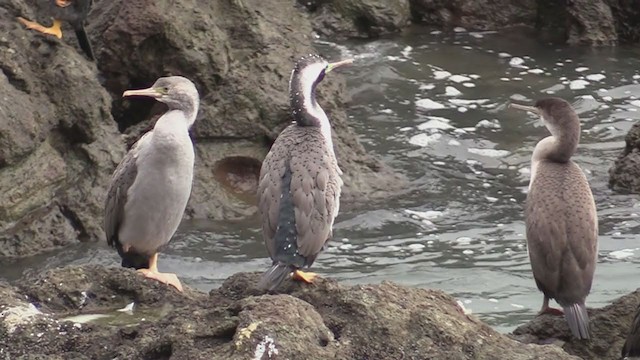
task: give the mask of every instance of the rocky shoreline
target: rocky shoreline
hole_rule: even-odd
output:
[[[21,359],[242,359],[578,359],[554,345],[525,344],[498,333],[472,315],[466,315],[453,298],[441,291],[403,287],[389,282],[375,285],[346,286],[329,279],[321,279],[311,286],[288,282],[277,293],[266,294],[256,289],[259,273],[238,273],[227,279],[221,287],[207,294],[187,287],[183,295],[159,283],[145,279],[131,270],[89,265],[60,268],[22,278],[15,286],[0,283],[0,358]],[[564,339],[569,337],[568,328],[557,325],[553,336]],[[83,321],[101,316],[89,324]],[[613,340],[610,336],[599,340]]]
[[[287,281],[277,293],[266,294],[256,288],[260,273],[238,273],[228,278],[221,287],[207,294],[187,286],[182,294],[160,283],[146,279],[129,269],[91,265],[65,267],[27,276],[12,285],[0,282],[0,358],[24,360],[29,359],[263,359],[575,359],[617,359],[640,301],[640,290],[624,296],[604,308],[589,309],[593,338],[589,343],[572,338],[564,318],[550,315],[535,317],[508,335],[498,333],[472,315],[466,314],[454,298],[438,290],[409,288],[389,282],[373,285],[346,286],[324,277],[311,286]]]
[[[313,33],[334,39],[373,38],[401,32],[416,23],[447,29],[460,26],[479,31],[520,25],[536,30],[541,39],[576,45],[610,45],[640,41],[640,9],[622,0],[571,1],[569,6],[546,0],[499,1],[381,0],[348,0],[274,1],[244,0],[180,3],[165,1],[96,0],[88,26],[98,61],[91,64],[76,48],[72,33],[62,41],[35,35],[22,28],[14,19],[20,15],[34,18],[33,0],[10,0],[0,3],[0,95],[4,100],[0,125],[0,257],[26,257],[79,242],[103,241],[101,226],[104,195],[109,177],[129,145],[151,126],[162,109],[159,105],[123,103],[119,97],[124,89],[145,86],[163,74],[180,74],[194,79],[203,96],[202,111],[192,135],[197,149],[196,179],[186,218],[236,219],[255,214],[254,188],[260,163],[278,132],[289,122],[286,86],[293,58],[312,51]],[[541,315],[507,335],[497,333],[472,315],[466,315],[453,298],[439,291],[402,287],[388,282],[378,285],[345,286],[325,279],[314,285],[287,284],[278,294],[264,294],[254,288],[259,274],[241,273],[228,278],[222,287],[206,294],[188,287],[183,295],[125,269],[82,266],[57,269],[26,277],[14,284],[0,283],[0,359],[375,359],[580,359],[617,359],[640,299],[638,290],[601,309],[590,309],[594,338],[589,344],[571,339],[564,319]],[[361,198],[389,197],[407,184],[378,159],[366,154],[347,122],[345,81],[338,76],[327,80],[319,90],[320,100],[334,122],[336,151],[345,176],[345,203]],[[627,146],[610,172],[613,189],[640,193],[637,137],[640,127],[635,125],[626,138]]]

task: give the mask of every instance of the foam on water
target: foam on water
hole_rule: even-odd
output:
[[[444,109],[446,106],[442,104],[437,102],[430,99],[420,99],[416,101],[416,105],[417,107],[429,110],[438,109]]]
[[[489,149],[471,148],[466,149],[471,153],[479,155],[484,156],[495,158],[500,158],[508,156],[510,152],[506,150]]]

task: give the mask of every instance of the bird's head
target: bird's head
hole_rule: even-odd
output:
[[[579,119],[573,108],[566,100],[556,97],[550,97],[537,100],[534,106],[529,106],[511,103],[510,107],[538,114],[545,125],[552,134],[552,135],[557,136],[563,132],[576,132],[576,127],[579,134],[580,123]]]
[[[197,112],[199,104],[199,94],[193,82],[186,78],[181,76],[171,76],[169,77],[161,77],[150,87],[146,89],[132,90],[128,90],[123,93],[123,97],[139,96],[150,97],[166,104],[170,110],[179,110],[184,112],[188,118],[195,120],[195,116]]]
[[[315,54],[311,54],[302,57],[297,60],[292,71],[289,85],[291,109],[295,120],[301,125],[313,125],[318,126],[322,118],[326,116],[322,110],[317,104],[315,98],[315,90],[318,84],[324,79],[325,75],[337,68],[352,63],[353,59],[342,60],[338,62],[330,63],[320,56]]]

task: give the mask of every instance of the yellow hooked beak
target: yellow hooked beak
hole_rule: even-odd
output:
[[[354,59],[345,59],[347,60],[338,61],[340,62],[331,63],[328,65],[325,71],[325,73],[329,73],[330,72],[336,68],[340,67],[340,66],[352,64],[354,61]]]
[[[535,113],[536,114],[540,114],[540,110],[537,108],[532,106],[528,106],[519,104],[511,103],[509,106],[509,107],[517,109]]]
[[[157,89],[152,87],[146,89],[132,90],[128,90],[124,92],[122,96],[124,97],[137,96],[143,96],[148,97],[157,98],[161,97],[164,94]]]

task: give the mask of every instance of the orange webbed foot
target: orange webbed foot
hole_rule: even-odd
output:
[[[292,279],[300,281],[302,281],[309,284],[313,283],[315,279],[318,275],[316,273],[310,272],[304,272],[300,270],[295,270],[292,276]]]
[[[146,278],[153,279],[162,283],[172,286],[178,290],[179,292],[183,292],[183,288],[176,274],[170,273],[161,273],[148,269],[139,269],[137,271],[145,276]]]

